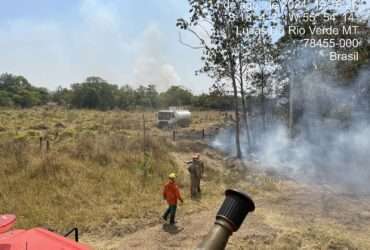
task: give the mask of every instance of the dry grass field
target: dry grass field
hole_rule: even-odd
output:
[[[13,213],[17,215],[17,228],[43,226],[64,234],[70,228],[78,226],[82,233],[81,240],[98,249],[193,249],[211,227],[216,211],[223,199],[223,193],[226,188],[234,187],[248,192],[256,202],[256,211],[249,215],[239,232],[234,234],[227,249],[370,249],[370,197],[338,193],[329,187],[303,184],[263,171],[256,163],[236,161],[209,147],[206,141],[198,139],[201,130],[219,126],[224,122],[222,113],[216,112],[194,112],[191,127],[178,130],[179,138],[173,143],[172,132],[155,128],[155,112],[133,112],[113,111],[107,112],[38,108],[27,110],[0,110],[0,213]],[[163,230],[160,215],[166,206],[161,197],[161,189],[168,173],[174,171],[178,173],[178,182],[186,202],[178,209],[178,218],[184,230],[175,234]],[[200,152],[206,166],[206,175],[202,184],[203,194],[201,200],[192,201],[189,197],[189,180],[184,161],[189,159],[193,152]],[[145,121],[145,144],[143,133],[143,114]],[[40,137],[45,138],[40,149]],[[46,139],[51,147],[46,150]]]
[[[170,131],[161,131],[155,128],[155,112],[133,112],[113,111],[109,112],[66,110],[59,108],[39,108],[27,110],[0,110],[0,213],[16,213],[18,218],[17,227],[24,228],[43,226],[62,232],[77,225],[84,232],[97,230],[114,221],[126,219],[141,219],[158,215],[161,202],[161,188],[169,172],[177,172],[178,164],[169,153],[175,150]],[[192,127],[186,130],[196,130],[200,125],[209,126],[222,120],[218,112],[194,112]],[[143,116],[145,120],[146,132],[144,155]],[[49,151],[45,148],[47,139],[49,143]],[[43,140],[40,148],[40,136]],[[188,152],[189,158],[192,152]]]

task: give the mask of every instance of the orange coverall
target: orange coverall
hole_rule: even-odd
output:
[[[170,215],[170,224],[175,224],[175,218],[177,206],[177,200],[183,201],[182,197],[181,197],[179,189],[174,181],[170,180],[164,187],[163,194],[164,200],[165,198],[169,206],[162,217],[163,219],[167,221],[168,216]]]
[[[177,205],[177,200],[178,200],[182,201],[182,197],[181,197],[179,189],[174,181],[170,181],[164,186],[163,195],[164,199],[166,199],[167,203],[170,205]]]

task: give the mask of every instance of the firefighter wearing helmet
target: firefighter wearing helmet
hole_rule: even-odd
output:
[[[170,219],[170,224],[173,225],[176,223],[175,218],[177,207],[177,201],[180,200],[183,204],[183,200],[181,196],[180,191],[175,181],[176,177],[176,173],[170,173],[168,177],[169,179],[168,183],[164,186],[163,193],[163,198],[167,201],[168,205],[168,207],[162,217],[166,222],[168,218],[169,215]]]
[[[195,198],[201,195],[200,180],[202,179],[204,171],[204,165],[202,161],[200,159],[200,154],[198,153],[193,155],[192,160],[187,162],[189,164],[188,169],[190,176],[190,190],[191,198]]]

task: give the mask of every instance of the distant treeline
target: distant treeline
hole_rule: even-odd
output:
[[[164,92],[159,93],[156,89],[155,85],[140,86],[135,89],[127,85],[121,87],[109,83],[105,80],[99,77],[88,77],[84,82],[72,84],[70,88],[64,88],[60,87],[55,91],[49,91],[44,88],[39,88],[31,85],[25,77],[5,73],[0,75],[0,106],[27,108],[40,105],[44,105],[51,102],[72,108],[108,110],[117,108],[122,109],[149,108],[158,108],[172,106],[191,106],[197,108],[227,110],[231,109],[233,104],[233,98],[215,91],[208,94],[195,95],[190,91],[180,86],[172,86]]]

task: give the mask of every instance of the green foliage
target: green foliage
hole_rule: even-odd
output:
[[[191,92],[180,86],[172,86],[165,92],[160,95],[162,105],[167,106],[184,106],[191,105],[192,97],[193,96]]]
[[[219,93],[203,94],[198,96],[194,95],[188,90],[180,86],[171,86],[167,91],[160,93],[157,91],[155,85],[140,86],[136,89],[126,85],[119,88],[117,85],[111,84],[100,77],[89,77],[81,83],[76,83],[72,84],[70,89],[66,88],[58,87],[56,91],[50,92],[44,88],[38,88],[31,85],[26,78],[5,73],[0,76],[0,106],[15,106],[24,108],[28,108],[33,106],[46,104],[51,101],[59,105],[65,105],[74,108],[109,110],[116,108],[127,110],[136,108],[155,109],[160,107],[177,106],[193,106],[199,108],[227,110],[231,108],[232,100],[231,96],[225,96]]]
[[[56,103],[60,105],[70,104],[71,103],[72,95],[72,91],[68,89],[60,87],[58,87],[58,88],[53,94],[52,92],[51,100]]]
[[[96,109],[105,110],[112,109],[115,105],[115,99],[114,101],[115,94],[118,90],[118,86],[110,84],[103,79],[99,77],[89,77],[82,83],[76,83],[71,86],[72,90],[71,105],[77,108],[81,108]]]
[[[118,91],[116,95],[116,104],[118,108],[123,109],[128,109],[134,107],[135,107],[135,100],[136,96],[135,94],[135,90],[130,87],[131,86],[126,85],[124,86],[122,86]]]
[[[224,110],[232,110],[234,101],[233,100],[233,96],[231,96],[215,95],[211,93],[210,95],[204,94],[197,96],[193,96],[192,101],[192,106],[199,108],[209,109]]]
[[[135,102],[136,106],[145,107],[155,108],[159,106],[159,95],[154,85],[148,85],[147,87],[143,86],[139,86],[139,87],[135,92]]]
[[[14,104],[11,93],[8,92],[3,90],[0,90],[0,106],[12,106]]]
[[[49,94],[47,90],[43,88],[38,88],[34,87],[29,83],[27,79],[22,76],[18,76],[6,73],[0,75],[0,106],[16,106],[24,108],[31,107],[37,105],[41,105],[47,103],[49,99]]]

